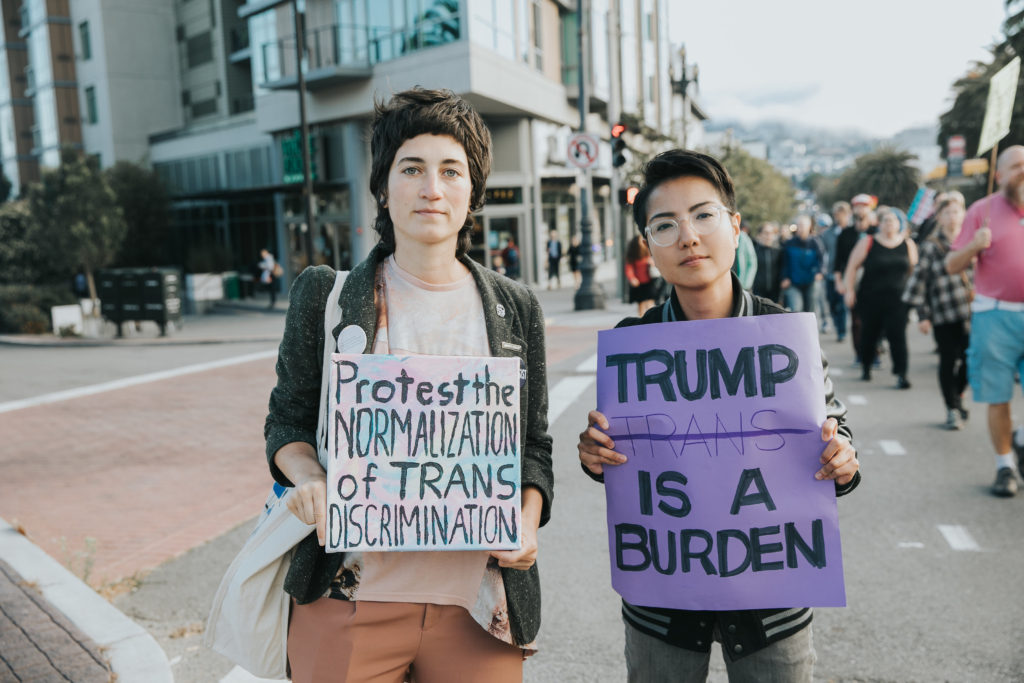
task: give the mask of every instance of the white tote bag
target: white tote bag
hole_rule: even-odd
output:
[[[295,490],[275,484],[255,528],[227,570],[215,595],[203,638],[204,644],[258,677],[276,679],[287,679],[287,636],[291,597],[282,589],[295,546],[313,531],[314,526],[303,523],[287,509],[287,499]],[[332,304],[337,301],[348,272],[339,270],[325,312],[325,337],[317,443],[324,444],[326,394],[329,376],[327,372],[330,357],[334,350],[332,331],[341,319],[341,308]],[[321,465],[326,468],[326,451],[321,447],[318,453]]]

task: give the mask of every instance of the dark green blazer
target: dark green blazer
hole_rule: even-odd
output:
[[[357,325],[366,332],[367,343],[364,352],[369,353],[374,344],[376,317],[373,293],[376,268],[387,255],[378,247],[348,275],[338,302],[327,301],[335,280],[335,271],[327,266],[309,267],[292,284],[288,313],[276,367],[278,380],[272,392],[265,427],[266,453],[274,479],[285,487],[292,484],[273,463],[274,454],[286,443],[305,442],[315,446],[321,382],[325,306],[341,304],[343,320],[333,331],[335,341],[342,327]],[[460,261],[470,269],[481,296],[491,356],[520,358],[526,375],[520,392],[521,438],[521,486],[535,486],[544,497],[540,525],[548,522],[553,494],[552,443],[546,427],[548,407],[543,313],[532,290],[463,257]],[[313,533],[297,546],[285,583],[285,590],[300,603],[309,603],[324,595],[342,563],[342,553],[325,554]],[[526,571],[502,568],[512,635],[519,646],[535,640],[541,617],[539,574],[536,565]]]

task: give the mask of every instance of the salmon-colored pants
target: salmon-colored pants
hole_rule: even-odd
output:
[[[522,683],[523,651],[492,636],[476,623],[464,608],[457,606],[410,603],[347,601],[324,597],[307,605],[292,604],[287,648],[293,683],[401,683],[408,680],[418,683],[453,683],[457,682]]]

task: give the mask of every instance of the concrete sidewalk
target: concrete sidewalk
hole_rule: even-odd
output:
[[[123,346],[127,347],[268,342],[277,343],[280,339],[280,328],[287,310],[288,300],[286,295],[280,295],[275,307],[269,308],[264,297],[219,301],[209,313],[184,316],[180,326],[170,325],[167,336],[160,336],[158,327],[155,322],[144,321],[135,325],[126,322],[122,327],[124,337],[117,337],[117,325],[103,321],[101,337],[61,337],[55,334],[0,334],[0,345],[16,345],[36,347],[65,347]],[[562,288],[548,291],[546,280],[530,286],[536,291],[548,318],[556,314],[560,317],[567,313],[574,313],[572,292],[574,288],[572,273],[566,272],[561,275]],[[616,309],[621,302],[617,292],[618,274],[615,262],[602,262],[595,266],[595,280],[601,287],[605,295],[606,309]]]
[[[287,308],[287,299],[270,310],[262,301],[250,299],[242,301],[226,301],[218,303],[208,314],[184,316],[180,326],[170,325],[168,335],[160,337],[157,323],[143,320],[137,327],[129,322],[123,325],[124,337],[116,337],[116,325],[107,321],[103,321],[101,337],[61,337],[52,333],[35,335],[27,334],[0,334],[0,344],[40,347],[65,347],[122,346],[126,347],[267,342],[277,342],[280,338],[280,331]]]
[[[23,681],[73,681],[77,683],[138,682],[171,683],[173,679],[167,657],[151,635],[128,618],[56,561],[24,537],[19,531],[0,518],[0,675],[0,679]]]

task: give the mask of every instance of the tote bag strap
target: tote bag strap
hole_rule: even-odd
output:
[[[321,386],[316,437],[318,458],[322,467],[326,470],[328,457],[326,440],[327,425],[328,397],[331,357],[335,350],[335,344],[333,336],[333,330],[342,320],[342,309],[340,303],[340,293],[350,271],[337,271],[335,282],[326,302],[324,317],[324,343],[322,360]]]

